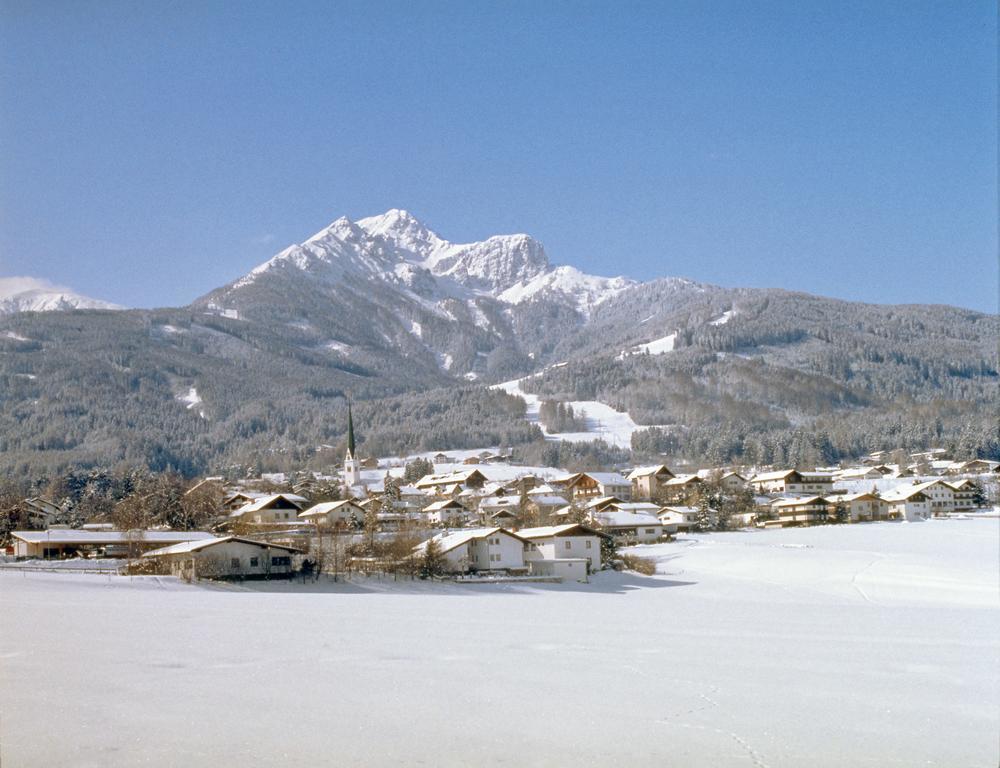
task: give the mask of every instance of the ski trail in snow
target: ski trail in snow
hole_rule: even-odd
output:
[[[862,588],[857,582],[862,575],[878,562],[884,559],[884,556],[880,555],[875,557],[866,565],[861,568],[852,576],[851,585],[860,595],[866,601],[874,605],[878,605]]]
[[[537,395],[525,392],[521,385],[524,380],[538,374],[533,375],[495,385],[491,389],[498,389],[523,399],[526,405],[525,417],[528,422],[538,425],[547,440],[586,442],[601,440],[623,448],[630,448],[632,434],[637,431],[648,429],[651,425],[638,425],[627,412],[621,412],[604,403],[597,401],[569,401],[564,404],[571,406],[576,416],[586,423],[586,432],[549,433],[540,419],[541,398]]]
[[[659,720],[664,724],[694,730],[711,732],[730,739],[740,747],[747,754],[755,768],[771,768],[765,760],[763,756],[745,739],[738,734],[734,732],[712,727],[680,722],[673,722],[666,720]],[[702,711],[707,708],[694,711]]]
[[[759,768],[769,768],[760,755],[746,740],[742,738],[736,733],[730,732],[728,735],[747,752],[753,762],[753,764]]]

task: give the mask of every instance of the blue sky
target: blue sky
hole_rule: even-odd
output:
[[[542,240],[553,262],[642,279],[673,274],[728,286],[775,286],[867,301],[945,303],[992,311],[997,309],[996,8],[992,2],[572,2],[136,3],[2,0],[0,15],[0,274],[40,276],[131,307],[180,305],[246,272],[289,243],[300,241],[342,214],[356,219],[395,207],[407,208],[449,240],[467,241],[498,233],[527,232]]]

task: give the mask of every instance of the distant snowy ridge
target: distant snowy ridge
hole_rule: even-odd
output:
[[[235,283],[233,289],[245,286],[274,271],[293,269],[311,273],[319,279],[332,282],[351,276],[380,280],[412,289],[422,296],[436,299],[490,296],[508,304],[517,304],[536,297],[554,295],[566,297],[575,306],[584,312],[637,283],[624,277],[604,277],[588,275],[570,266],[551,266],[542,244],[525,234],[497,235],[480,242],[460,244],[445,240],[405,210],[392,209],[386,213],[354,221],[342,216],[300,244],[288,247]]]
[[[0,277],[0,316],[24,312],[42,312],[81,309],[121,310],[125,307],[105,301],[84,296],[64,287],[56,285],[46,280],[30,277]]]

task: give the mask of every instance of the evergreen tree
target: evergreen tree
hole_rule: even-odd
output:
[[[841,524],[850,522],[849,508],[848,505],[841,501],[837,501],[834,505],[833,513],[834,521]]]
[[[447,566],[447,562],[445,557],[441,550],[440,544],[436,537],[428,540],[425,545],[424,550],[420,558],[419,569],[420,578],[425,579],[438,577],[444,574]]]
[[[697,507],[698,511],[696,516],[695,529],[700,532],[706,532],[712,530],[714,523],[708,495],[704,494],[699,497]]]

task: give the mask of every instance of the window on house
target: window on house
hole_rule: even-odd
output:
[[[271,562],[273,566],[289,566],[291,562],[290,557],[286,556],[271,557]]]
[[[259,567],[259,557],[250,557],[250,566],[253,568]]]
[[[566,540],[565,543],[565,549],[570,549],[572,545],[570,540]]]
[[[240,566],[240,559],[238,558],[231,558],[231,567],[237,570]]]
[[[592,547],[592,541],[590,540],[588,540],[585,542],[585,546],[587,549],[591,549]]]

